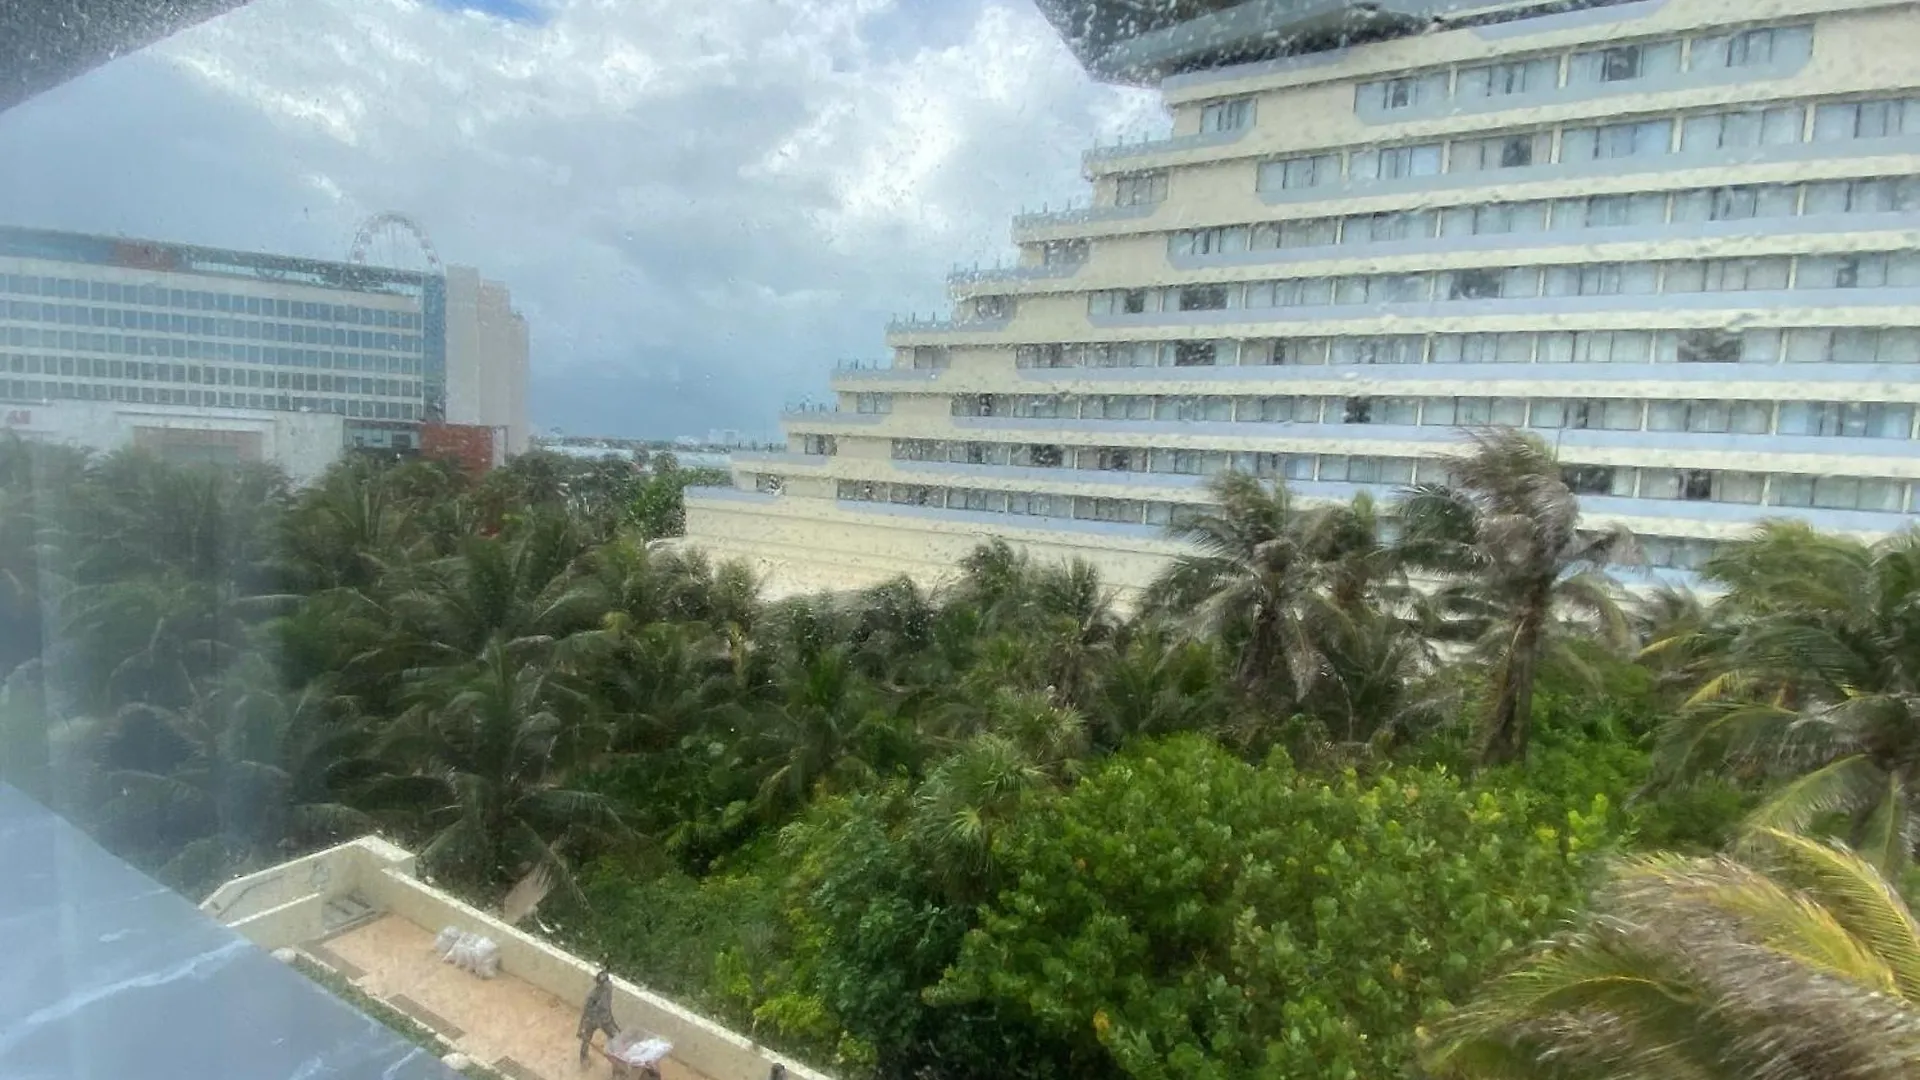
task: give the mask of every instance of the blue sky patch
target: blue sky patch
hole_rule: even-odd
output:
[[[512,21],[536,24],[546,21],[546,14],[538,4],[521,0],[431,0],[437,6],[452,10],[470,10]]]

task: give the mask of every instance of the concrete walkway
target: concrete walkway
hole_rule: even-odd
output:
[[[611,1065],[596,1053],[585,1068],[579,1066],[577,1028],[582,1002],[565,1002],[508,974],[485,980],[440,960],[434,948],[434,933],[394,914],[388,914],[326,940],[304,946],[306,951],[351,979],[359,988],[418,1019],[450,1039],[456,1050],[517,1080],[578,1080],[610,1077]],[[662,1080],[707,1080],[671,1057],[661,1064]]]

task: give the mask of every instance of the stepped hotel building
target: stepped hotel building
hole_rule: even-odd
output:
[[[1493,424],[1531,430],[1556,447],[1589,521],[1633,528],[1654,574],[1695,569],[1718,542],[1775,516],[1872,536],[1906,528],[1920,501],[1920,9],[1891,0],[1654,0],[1487,4],[1441,0],[1039,1],[1097,78],[1158,87],[1174,119],[1168,138],[1088,151],[1089,207],[1017,217],[1018,266],[953,276],[951,318],[890,325],[891,366],[836,372],[837,410],[787,413],[787,453],[734,456],[735,487],[690,493],[689,534],[716,554],[747,557],[784,588],[855,587],[903,572],[936,581],[982,538],[1005,537],[1044,557],[1086,556],[1123,590],[1140,589],[1179,547],[1164,527],[1206,500],[1208,476],[1231,468],[1285,482],[1304,498],[1341,500],[1444,478],[1464,427]]]

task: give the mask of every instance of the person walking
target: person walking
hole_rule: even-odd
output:
[[[579,1025],[579,1036],[581,1040],[580,1063],[583,1068],[588,1063],[592,1037],[597,1032],[603,1032],[609,1042],[619,1034],[619,1027],[614,1018],[612,1009],[613,995],[609,971],[604,967],[595,975],[595,984],[586,1001]]]

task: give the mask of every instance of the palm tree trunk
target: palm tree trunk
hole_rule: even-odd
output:
[[[1480,738],[1479,759],[1482,766],[1500,765],[1524,758],[1530,734],[1531,704],[1547,609],[1545,596],[1525,605],[1517,618],[1495,682],[1493,706]]]
[[[1280,660],[1280,652],[1278,619],[1269,607],[1256,613],[1247,641],[1242,647],[1236,671],[1236,680],[1244,691],[1253,693],[1273,675]]]

